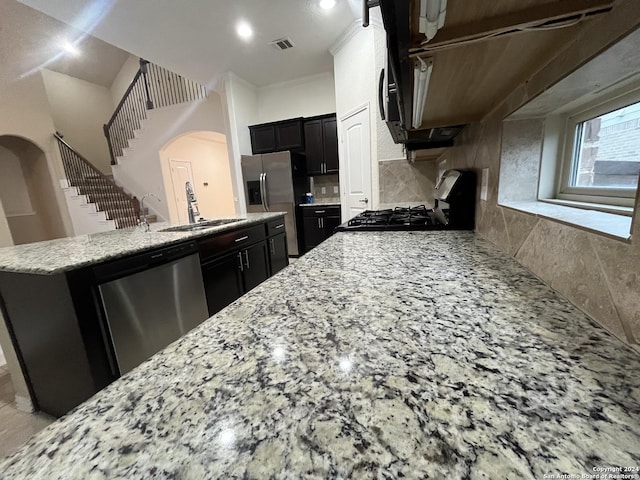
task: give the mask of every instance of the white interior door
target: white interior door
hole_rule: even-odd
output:
[[[177,211],[178,220],[180,224],[185,224],[189,223],[188,214],[188,209],[185,186],[187,181],[191,182],[195,189],[195,185],[193,181],[192,167],[191,162],[177,159],[170,159],[170,165],[173,190],[173,195]]]
[[[369,106],[364,107],[342,119],[340,123],[341,135],[341,157],[343,177],[342,179],[343,185],[342,213],[343,221],[347,221],[371,206],[372,192],[371,165],[371,138],[369,114]]]

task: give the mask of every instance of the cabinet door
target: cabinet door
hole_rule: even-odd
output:
[[[336,227],[340,225],[340,216],[327,216],[323,218],[323,221],[325,238],[329,237],[333,234]]]
[[[286,235],[282,233],[268,239],[267,241],[269,249],[270,269],[271,275],[273,275],[284,268],[289,264],[288,260],[287,243]]]
[[[268,255],[265,241],[256,244],[241,251],[243,266],[244,291],[247,292],[267,279],[269,276]]]
[[[305,249],[309,250],[321,243],[325,238],[324,230],[322,229],[320,219],[319,217],[306,216],[303,218],[304,228],[304,233]]]
[[[301,119],[290,122],[275,124],[276,141],[277,151],[296,150],[304,148],[304,141],[302,123]]]
[[[339,169],[338,150],[337,125],[337,121],[335,117],[323,120],[323,137],[324,151],[325,173],[338,173]]]
[[[243,294],[241,278],[239,252],[234,252],[209,262],[202,265],[202,272],[207,302],[209,311],[209,315],[213,315],[234,301]]]
[[[306,121],[304,125],[305,139],[305,151],[307,166],[307,175],[317,175],[322,174],[322,164],[324,160],[323,129],[322,120],[316,120]]]
[[[276,135],[274,125],[262,125],[260,126],[249,126],[250,131],[252,150],[252,154],[268,153],[276,151]]]

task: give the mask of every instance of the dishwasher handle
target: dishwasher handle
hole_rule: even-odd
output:
[[[156,266],[162,265],[198,252],[198,246],[196,242],[189,242],[167,247],[157,249],[139,254],[128,256],[124,258],[96,266],[93,270],[97,283],[101,284],[140,272]]]

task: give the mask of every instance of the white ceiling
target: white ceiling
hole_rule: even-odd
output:
[[[354,20],[360,0],[337,0],[337,6],[327,12],[318,7],[319,0],[155,0],[115,1],[79,0],[19,0],[24,3],[125,50],[205,84],[214,84],[220,74],[231,71],[257,86],[262,86],[333,70],[329,48]],[[242,41],[235,33],[236,23],[242,19],[253,25],[254,37],[250,42]],[[277,51],[267,43],[281,37],[290,37],[296,47],[287,51]]]
[[[18,78],[34,72],[41,68],[46,68],[94,83],[109,87],[128,56],[128,53],[105,42],[80,32],[59,21],[14,0],[0,0],[0,45],[1,55],[6,58],[1,62],[0,74],[6,78]],[[65,52],[60,44],[67,39],[78,40],[78,47],[81,52],[79,56],[75,57]]]

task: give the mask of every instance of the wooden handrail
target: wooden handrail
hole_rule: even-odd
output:
[[[65,172],[69,184],[77,188],[82,195],[87,195],[92,203],[96,203],[101,210],[106,212],[115,222],[117,228],[129,227],[137,225],[140,214],[139,202],[135,196],[131,197],[111,179],[104,174],[82,155],[67,143],[59,132],[55,132],[54,136],[58,142]]]
[[[125,148],[128,147],[128,142],[133,136],[133,132],[140,127],[140,122],[147,117],[146,110],[207,98],[206,88],[188,79],[140,58],[140,66],[108,122],[103,127],[105,136],[108,143],[112,166],[117,164],[117,157],[122,156]]]

